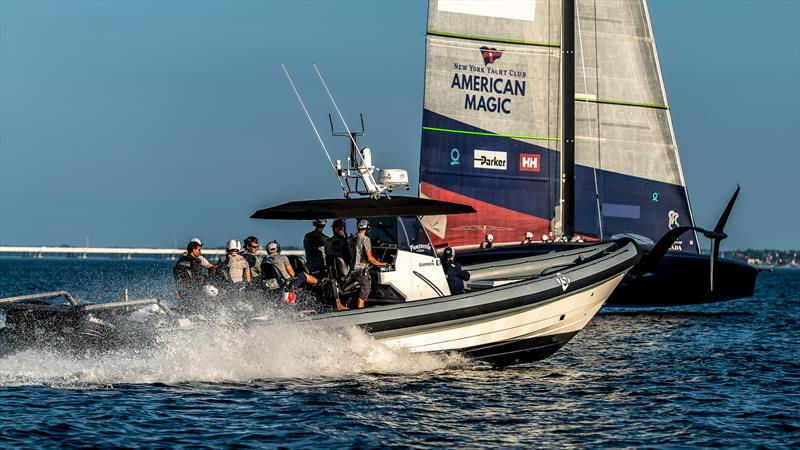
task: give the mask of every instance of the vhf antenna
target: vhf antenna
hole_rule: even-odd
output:
[[[336,175],[345,198],[349,198],[349,190],[345,186],[342,181],[340,173],[333,161],[312,119],[288,71],[283,63],[280,63],[294,92],[305,114],[317,137],[319,142],[323,149]],[[354,143],[356,138],[352,138]],[[363,125],[363,118],[362,123]]]
[[[373,198],[379,198],[383,190],[375,180],[372,174],[371,159],[367,165],[360,151],[355,151],[360,165],[353,168],[359,171],[365,184],[365,188]],[[322,75],[315,62],[313,66],[322,84],[334,107],[350,138],[353,148],[358,149],[356,141],[356,136],[351,130],[343,116]],[[355,166],[356,161],[351,158],[351,166]],[[363,117],[362,119],[362,127],[363,125]]]

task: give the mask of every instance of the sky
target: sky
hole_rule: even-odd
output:
[[[334,111],[313,71],[312,62],[318,65],[347,120],[355,125],[363,112],[367,132],[360,142],[371,147],[378,166],[405,168],[416,186],[420,147],[427,3],[422,1],[166,2],[144,1],[0,1],[0,245],[74,245],[156,247],[182,246],[195,235],[212,247],[247,235],[299,245],[308,223],[249,220],[255,210],[292,200],[339,197],[340,193],[335,177],[280,67],[284,61],[335,159],[344,159],[348,141],[330,136],[327,114]],[[654,0],[649,7],[695,222],[712,228],[738,182],[743,189],[727,227],[723,249],[765,248],[800,249],[800,1],[664,1]]]

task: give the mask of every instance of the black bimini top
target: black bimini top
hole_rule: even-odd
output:
[[[414,197],[393,197],[377,199],[368,198],[346,199],[331,199],[296,201],[256,211],[251,217],[256,219],[295,220],[305,220],[339,218],[359,218],[405,216],[423,216],[476,213],[473,207],[461,204]]]

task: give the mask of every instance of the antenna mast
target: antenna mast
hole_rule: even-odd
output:
[[[350,138],[351,142],[351,153],[357,154],[358,162],[350,157],[350,169],[354,169],[358,171],[363,182],[366,192],[358,192],[364,194],[368,194],[374,198],[379,198],[383,195],[389,196],[385,185],[377,183],[373,175],[373,171],[378,169],[372,165],[371,156],[371,150],[365,148],[362,150],[358,150],[355,134],[351,130],[343,116],[317,65],[312,64],[323,86]],[[354,153],[352,149],[356,150]]]

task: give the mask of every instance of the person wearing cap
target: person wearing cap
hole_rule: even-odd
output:
[[[306,257],[306,262],[309,270],[313,273],[317,273],[321,271],[325,268],[325,243],[330,237],[324,234],[324,228],[327,222],[325,219],[317,219],[312,222],[315,229],[304,236],[303,245]]]
[[[529,231],[525,233],[525,237],[524,238],[521,242],[521,244],[531,244],[534,242],[533,239],[533,233]]]
[[[215,270],[217,266],[209,262],[201,253],[198,257],[200,263],[202,267],[207,269],[210,273]],[[203,245],[200,239],[194,236],[190,241],[190,243],[196,243],[202,253],[202,247]],[[184,255],[188,255],[185,252]]]
[[[443,253],[442,264],[450,291],[452,295],[462,294],[465,291],[464,282],[470,280],[470,275],[468,271],[462,268],[460,263],[455,262],[455,250],[448,246]]]
[[[350,251],[352,260],[351,267],[354,279],[360,284],[357,301],[348,307],[361,309],[365,307],[365,302],[371,292],[371,280],[369,276],[368,269],[370,264],[379,267],[387,266],[388,264],[377,260],[373,255],[371,249],[371,239],[366,235],[369,224],[368,220],[364,219],[359,219],[357,223],[358,233],[350,239]]]
[[[480,245],[480,249],[488,249],[492,248],[493,237],[494,236],[490,233],[486,235],[485,239]]]
[[[173,269],[173,274],[176,284],[178,298],[182,301],[189,302],[195,299],[200,293],[206,278],[202,271],[202,266],[200,258],[201,245],[193,240],[187,244],[186,251],[178,260]]]
[[[226,259],[222,266],[222,273],[228,283],[235,285],[243,286],[242,283],[250,283],[252,279],[249,265],[246,259],[240,254],[241,246],[241,242],[231,239],[226,245]]]
[[[261,274],[260,267],[260,263],[258,255],[259,247],[259,242],[257,237],[253,236],[249,236],[243,240],[243,247],[240,254],[247,262],[250,268],[251,277],[253,279],[259,278]]]
[[[344,220],[340,219],[336,219],[332,224],[332,236],[325,243],[325,247],[326,263],[328,267],[332,266],[337,258],[341,258],[348,267],[350,266],[351,258],[349,244],[345,231],[346,227]]]
[[[286,256],[280,254],[280,244],[276,241],[271,241],[266,245],[267,253],[264,262],[272,265],[278,272],[282,279],[281,282],[282,285],[288,285],[289,289],[293,290],[306,284],[313,285],[317,284],[317,278],[304,272],[296,273],[289,260]]]

